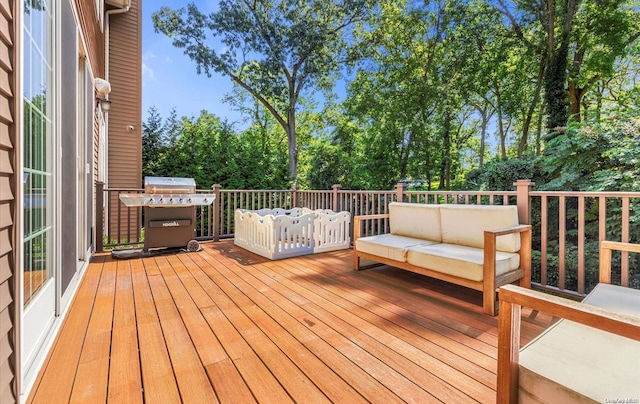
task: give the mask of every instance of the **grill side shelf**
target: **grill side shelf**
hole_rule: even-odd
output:
[[[137,207],[141,206],[154,207],[168,207],[175,206],[179,207],[190,206],[202,206],[211,205],[215,199],[215,194],[159,194],[139,193],[135,194],[120,194],[119,198],[126,207]]]

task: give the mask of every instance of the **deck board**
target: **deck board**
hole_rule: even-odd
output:
[[[131,260],[131,268],[132,284],[136,314],[141,374],[144,391],[145,402],[149,403],[158,402],[180,402],[180,395],[162,330],[145,270],[142,260]]]
[[[481,296],[477,292],[386,266],[353,272],[351,249],[274,261],[270,261],[234,246],[232,240],[202,244],[203,250],[196,253],[179,253],[117,261],[105,254],[93,258],[60,333],[27,401],[37,403],[66,402],[276,402],[495,402],[497,319],[481,313]],[[523,344],[543,331],[555,319],[523,309]]]

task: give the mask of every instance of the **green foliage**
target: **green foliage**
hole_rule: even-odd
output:
[[[559,136],[548,142],[542,162],[550,181],[545,185],[545,189],[565,190],[637,191],[640,187],[640,120],[635,115],[613,120],[569,126],[566,136]]]
[[[516,188],[512,185],[518,180],[525,179],[529,179],[538,184],[544,181],[540,166],[536,157],[527,157],[526,158],[506,160],[494,160],[485,165],[482,169],[473,170],[467,173],[464,189],[473,190],[512,190]]]
[[[282,146],[281,136],[274,124],[263,127],[255,125],[238,135],[229,124],[203,110],[198,118],[183,117],[179,122],[172,113],[164,124],[153,108],[149,114],[147,121],[143,123],[143,175],[187,177],[194,178],[199,188],[207,188],[214,184],[218,184],[227,189],[282,189],[288,187],[286,153],[286,146]],[[157,139],[171,139],[163,142]]]

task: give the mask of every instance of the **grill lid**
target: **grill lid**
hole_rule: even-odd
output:
[[[190,194],[195,193],[196,185],[194,178],[163,177],[146,176],[144,181],[145,183],[145,193],[152,194]]]
[[[194,178],[164,177],[147,176],[144,180],[145,186],[145,193],[120,194],[119,199],[128,207],[144,206],[151,207],[178,207],[211,205],[215,198],[215,194],[208,194],[196,193],[196,186]]]

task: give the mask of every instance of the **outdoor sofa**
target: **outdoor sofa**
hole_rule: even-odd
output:
[[[411,271],[480,291],[483,296],[483,312],[492,315],[496,315],[496,287],[518,281],[522,287],[530,287],[531,247],[531,225],[519,225],[517,206],[438,204],[425,204],[394,202],[389,204],[389,214],[354,216],[354,270],[361,269],[361,259],[366,259]],[[361,237],[378,221],[388,219],[390,233]]]

